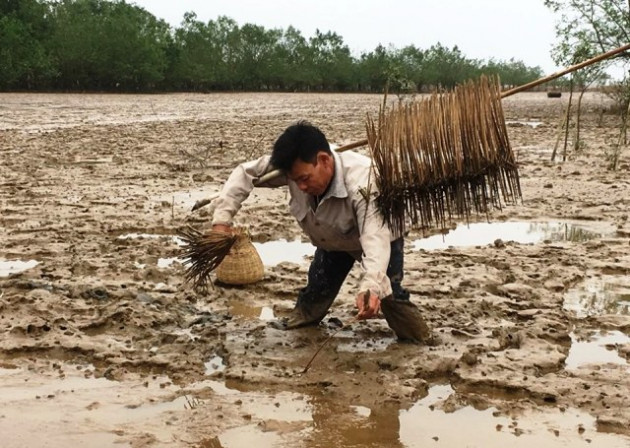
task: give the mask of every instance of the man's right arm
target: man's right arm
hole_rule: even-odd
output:
[[[272,169],[269,162],[271,156],[264,156],[255,160],[243,163],[236,167],[230,175],[221,190],[218,197],[215,201],[215,208],[212,223],[213,227],[218,226],[231,226],[233,218],[240,209],[242,204],[248,197],[254,187],[254,181]],[[286,185],[286,176],[282,176],[257,186],[264,187],[275,187]]]

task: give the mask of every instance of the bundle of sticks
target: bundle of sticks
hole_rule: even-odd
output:
[[[502,200],[507,204],[514,204],[521,196],[517,166],[509,141],[502,110],[499,82],[483,76],[476,82],[468,82],[448,92],[437,92],[420,101],[399,104],[391,109],[381,108],[377,120],[367,116],[367,138],[374,167],[378,207],[391,228],[402,232],[409,223],[414,227],[443,227],[455,217],[468,220],[472,212],[487,214],[490,208],[501,208]]]
[[[212,231],[205,233],[198,230],[192,227],[186,227],[179,230],[178,235],[184,243],[182,253],[179,257],[186,268],[185,279],[197,289],[203,290],[207,289],[210,279],[210,273],[215,270],[227,255],[237,240],[238,235],[222,232]]]

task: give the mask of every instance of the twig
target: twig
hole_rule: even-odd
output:
[[[358,322],[359,316],[357,315],[349,324],[343,325],[332,333],[320,346],[311,358],[301,373],[302,375],[306,373],[310,367],[315,358],[318,354],[323,348],[338,332],[354,323]],[[364,307],[369,306],[369,298],[371,295],[369,288],[364,295],[363,301]]]
[[[341,326],[330,335],[328,337],[319,347],[313,355],[301,373],[301,375],[306,374],[316,357],[319,353],[336,334],[340,331],[344,329],[354,323],[358,322],[358,317],[355,317],[349,324]]]

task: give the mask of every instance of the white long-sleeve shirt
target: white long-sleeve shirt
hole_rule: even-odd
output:
[[[300,190],[296,184],[284,175],[257,186],[262,187],[276,187],[288,185],[290,193],[290,211],[315,246],[328,251],[345,251],[361,263],[363,273],[361,281],[361,291],[370,290],[382,298],[392,293],[391,285],[386,273],[390,257],[390,242],[396,238],[385,223],[375,203],[376,194],[373,178],[370,178],[371,162],[369,158],[350,151],[339,153],[333,152],[335,170],[331,183],[325,194],[316,206],[316,198]],[[264,156],[258,159],[239,165],[228,178],[215,202],[213,224],[232,224],[233,218],[254,187],[254,182],[269,170],[270,156]]]

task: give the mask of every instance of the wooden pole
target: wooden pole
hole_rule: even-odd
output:
[[[609,51],[582,62],[569,67],[563,70],[521,86],[502,92],[501,97],[503,98],[531,88],[577,70],[609,58],[622,52],[630,49],[630,43],[623,46]]]

